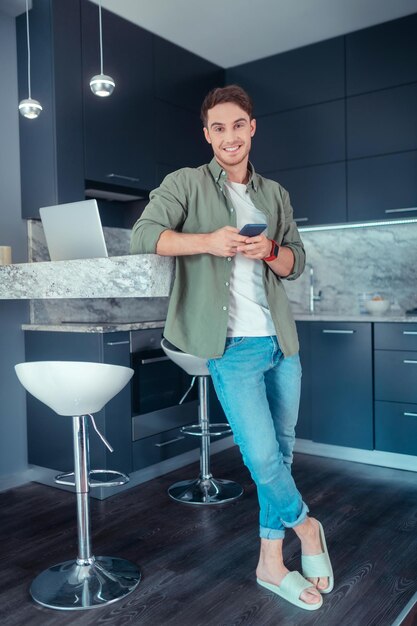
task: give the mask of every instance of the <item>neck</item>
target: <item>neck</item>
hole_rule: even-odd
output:
[[[244,184],[248,182],[250,174],[248,168],[248,162],[247,158],[244,162],[240,163],[235,166],[224,166],[223,168],[226,172],[228,176],[228,181]]]

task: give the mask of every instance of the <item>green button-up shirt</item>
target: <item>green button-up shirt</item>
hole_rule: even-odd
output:
[[[230,292],[230,279],[233,257],[219,257],[208,254],[177,256],[175,278],[169,305],[164,334],[168,340],[183,351],[205,358],[219,358],[224,352],[227,329]],[[132,230],[131,253],[155,253],[158,240],[162,232],[167,229],[189,233],[208,233],[228,225],[236,227],[236,215],[228,198],[224,185],[228,175],[214,158],[209,164],[196,168],[183,168],[167,176],[159,188],[151,192],[149,203]],[[285,279],[294,280],[303,272],[305,265],[305,251],[294,220],[288,192],[277,183],[255,173],[251,164],[251,173],[247,188],[254,206],[265,214],[265,221],[268,225],[267,236],[292,250],[295,258],[294,271]],[[280,278],[264,262],[263,279],[266,295],[279,344],[285,357],[298,353],[298,337],[288,298]]]

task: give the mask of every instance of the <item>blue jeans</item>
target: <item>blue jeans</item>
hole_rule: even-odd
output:
[[[298,416],[301,382],[301,366],[298,354],[290,357],[284,358],[275,336],[260,337],[233,337],[226,340],[225,352],[221,358],[208,360],[208,366],[217,395],[230,424],[237,445],[256,485],[260,507],[260,537],[268,539],[283,539],[286,528],[293,527],[303,522],[309,510],[296,487],[291,471],[296,424]]]

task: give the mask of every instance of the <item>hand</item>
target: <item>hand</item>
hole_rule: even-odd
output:
[[[239,245],[236,250],[241,253],[245,256],[252,259],[257,259],[261,260],[264,258],[269,256],[271,248],[271,240],[266,237],[266,236],[262,234],[251,238],[246,237],[243,245]]]
[[[213,255],[223,257],[234,257],[239,249],[244,243],[246,241],[258,238],[247,239],[247,237],[240,235],[237,228],[229,226],[226,226],[206,235],[207,252]]]

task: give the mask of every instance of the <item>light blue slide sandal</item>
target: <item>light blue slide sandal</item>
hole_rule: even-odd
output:
[[[279,586],[261,580],[257,578],[257,583],[265,588],[281,597],[296,606],[303,609],[312,611],[321,608],[323,601],[321,597],[319,602],[312,604],[307,603],[300,599],[301,594],[305,589],[312,588],[316,588],[297,571],[291,571],[284,577]]]

